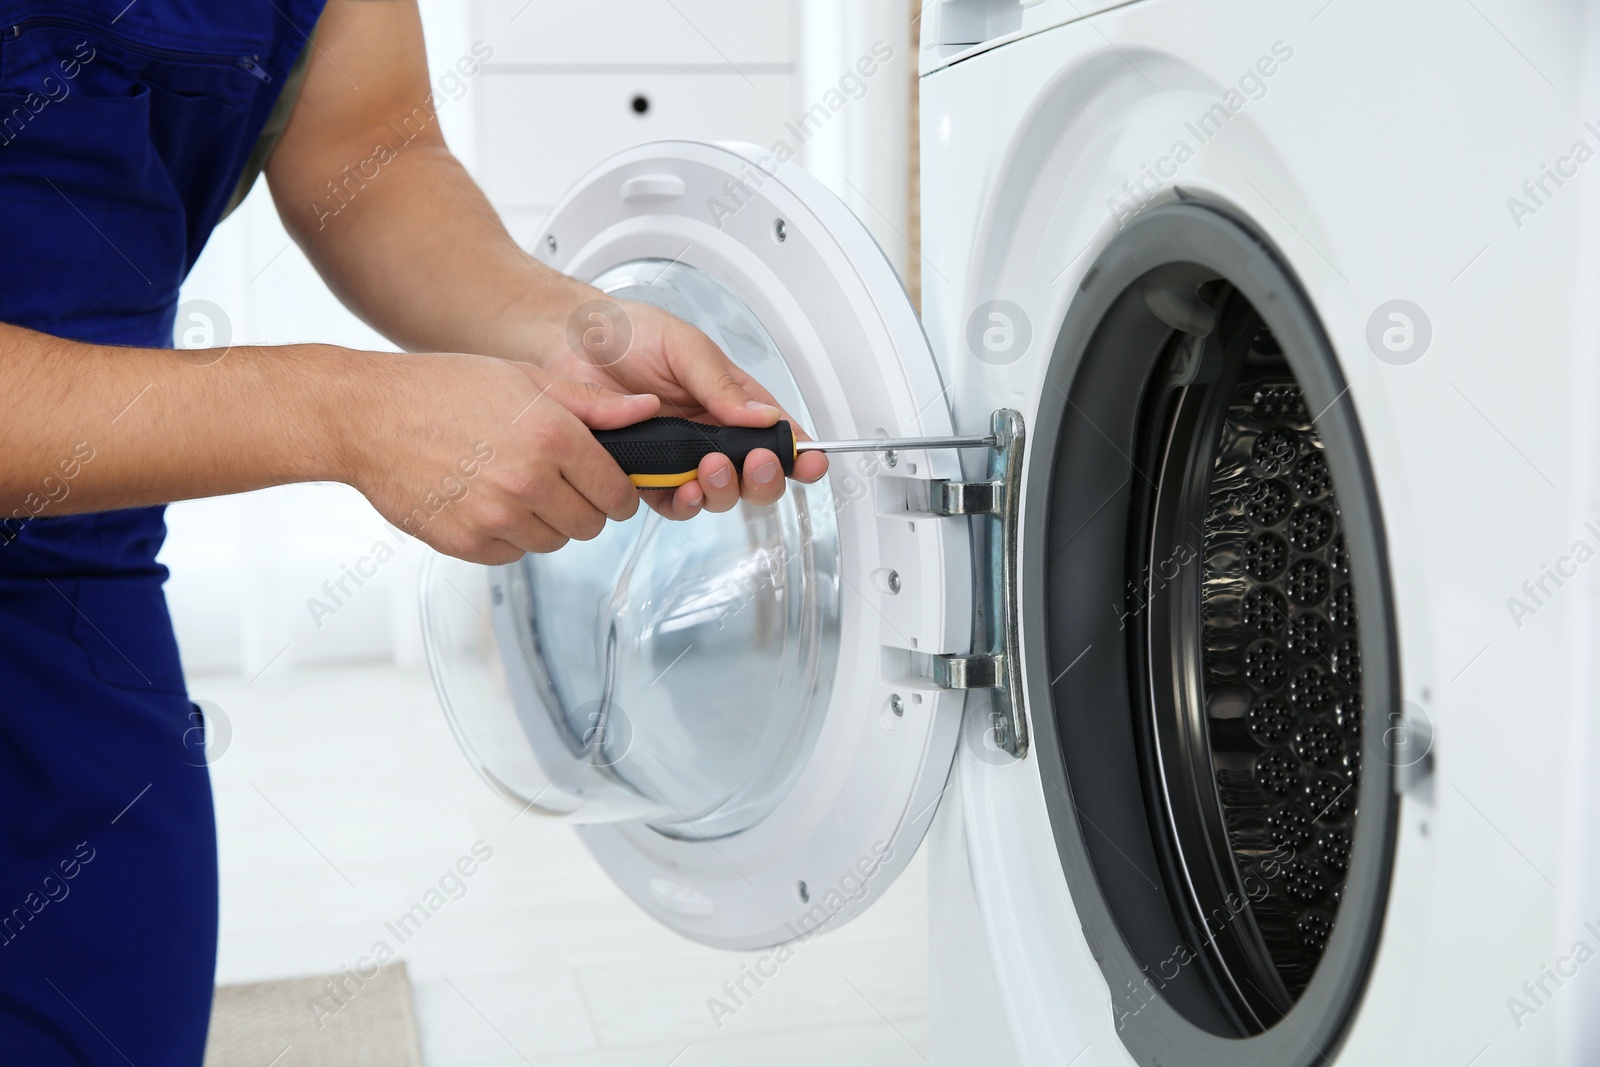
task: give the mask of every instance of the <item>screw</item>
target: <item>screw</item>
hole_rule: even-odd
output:
[[[887,585],[891,594],[898,594],[901,590],[901,579],[897,571],[890,571],[887,578]]]
[[[900,717],[904,715],[904,702],[899,694],[892,694],[890,701],[890,709],[895,716]]]
[[[553,235],[549,235],[546,239],[547,250],[552,254],[556,253],[558,246],[557,238]]]
[[[786,223],[782,218],[775,220],[773,230],[774,236],[777,242],[782,243],[786,240],[787,234]]]
[[[890,468],[896,467],[898,462],[897,454],[895,450],[891,449],[885,451],[884,456],[885,465]]]
[[[799,898],[802,903],[809,903],[809,891],[806,882],[802,880],[797,883],[797,886]]]

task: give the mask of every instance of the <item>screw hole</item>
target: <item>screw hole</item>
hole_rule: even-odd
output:
[[[645,96],[641,94],[633,97],[631,103],[631,107],[634,113],[641,116],[645,114],[649,111],[651,105],[649,99]]]
[[[799,898],[802,903],[809,903],[809,891],[806,882],[802,880],[797,883],[798,894]]]
[[[556,253],[558,246],[557,238],[553,235],[549,235],[546,239],[546,246],[550,254]]]

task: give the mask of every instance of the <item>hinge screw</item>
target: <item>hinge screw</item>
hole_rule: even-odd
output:
[[[774,221],[773,232],[775,240],[779,243],[785,242],[787,237],[787,229],[785,220],[780,218]]]
[[[899,694],[892,694],[890,701],[890,709],[895,716],[900,717],[904,715],[904,702]]]
[[[897,571],[890,571],[887,578],[887,584],[890,594],[898,594],[901,590],[902,585],[901,579]]]
[[[554,254],[557,252],[558,244],[557,239],[553,234],[546,237],[546,245],[550,254]]]
[[[895,450],[891,449],[885,451],[884,456],[885,465],[890,468],[896,467],[898,462],[897,454]]]

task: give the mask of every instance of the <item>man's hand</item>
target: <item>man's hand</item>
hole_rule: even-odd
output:
[[[763,427],[787,418],[800,438],[807,438],[805,431],[778,406],[770,393],[729,359],[703,332],[654,306],[633,302],[616,302],[631,324],[631,341],[625,353],[558,348],[544,365],[565,377],[593,383],[622,393],[650,393],[661,398],[662,414],[711,421],[722,425]],[[685,519],[703,510],[725,512],[742,499],[756,505],[771,504],[787,489],[778,457],[768,449],[757,449],[749,455],[740,473],[726,457],[717,453],[702,459],[697,478],[671,492],[648,492],[646,502],[668,518]],[[827,459],[822,453],[806,453],[797,458],[792,477],[801,482],[815,482],[827,472]]]
[[[607,520],[627,520],[638,508],[638,492],[590,431],[624,426],[655,416],[660,404],[653,395],[624,395],[590,383],[562,378],[527,364],[469,355],[396,356],[377,389],[379,402],[366,406],[345,450],[349,469],[345,476],[390,522],[442,552],[478,563],[502,564],[529,552],[552,552],[571,539],[587,540],[599,535]]]

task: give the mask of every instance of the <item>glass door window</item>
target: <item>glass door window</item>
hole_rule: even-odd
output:
[[[610,524],[597,539],[493,569],[438,558],[424,590],[431,659],[456,733],[484,776],[515,803],[587,822],[643,820],[664,834],[698,839],[739,833],[762,819],[786,795],[811,751],[831,696],[839,643],[840,545],[826,485],[796,485],[776,504],[670,523],[645,507],[628,522]],[[649,259],[620,264],[594,281],[615,298],[652,303],[697,326],[769,389],[794,418],[809,425],[807,406],[781,353],[749,308],[713,276],[683,263]]]

